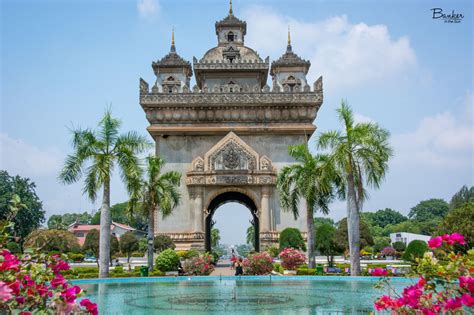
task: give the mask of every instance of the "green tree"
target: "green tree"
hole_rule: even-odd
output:
[[[180,202],[181,196],[178,188],[180,185],[181,175],[179,172],[173,171],[162,173],[165,163],[162,158],[154,156],[148,156],[146,159],[146,165],[147,167],[145,180],[141,180],[134,182],[132,194],[129,203],[129,212],[133,213],[138,211],[144,214],[148,217],[148,267],[150,272],[153,271],[154,235],[155,234],[154,225],[155,211],[161,212],[163,218],[170,215]]]
[[[413,220],[408,220],[394,225],[388,224],[383,230],[383,236],[388,236],[391,234],[389,233],[405,232],[417,234],[421,233],[420,223]]]
[[[348,233],[351,267],[351,276],[360,276],[360,248],[359,215],[362,210],[364,202],[367,196],[365,186],[379,188],[382,181],[388,169],[388,161],[392,154],[392,150],[389,144],[389,132],[375,123],[355,123],[352,110],[343,100],[341,106],[337,111],[339,118],[343,126],[343,131],[334,130],[322,133],[318,138],[318,149],[329,150],[329,160],[333,163],[338,175],[337,180],[341,179],[337,184],[344,193],[339,196],[347,200]]]
[[[394,242],[393,245],[393,247],[396,251],[401,252],[405,251],[406,247],[406,244],[403,242]]]
[[[389,224],[397,224],[408,220],[409,219],[397,211],[387,208],[385,209],[376,211],[375,213],[369,212],[362,213],[361,215],[366,221],[370,225],[375,225],[383,228]]]
[[[314,224],[315,232],[319,227],[320,226],[324,224],[327,224],[333,226],[335,226],[335,223],[333,219],[329,218],[319,217],[315,217],[314,220]]]
[[[51,215],[47,222],[48,228],[48,229],[63,230],[64,230],[68,227],[67,226],[63,221],[63,219],[62,215]]]
[[[342,248],[345,250],[349,250],[350,248],[348,237],[349,233],[348,232],[348,227],[347,218],[344,218],[338,222],[338,226],[336,231],[335,238],[336,242],[340,248]],[[369,226],[367,224],[364,220],[360,220],[359,222],[360,240],[360,244],[361,248],[374,245],[374,241],[372,236],[370,232]]]
[[[52,251],[56,251],[64,253],[69,252],[74,252],[76,253],[80,251],[80,246],[74,234],[68,231],[64,230],[53,230],[55,229],[47,230],[43,229],[39,229],[34,231],[28,236],[25,239],[24,247],[28,248],[32,248],[40,252],[47,253]]]
[[[139,248],[139,242],[137,238],[133,232],[128,232],[123,235],[122,236],[120,240],[120,248],[122,252],[123,253],[127,255],[127,263],[130,263],[130,258],[133,252],[138,250]]]
[[[0,221],[6,220],[14,223],[11,235],[17,239],[22,244],[25,237],[29,235],[34,230],[39,228],[45,219],[45,212],[42,207],[42,203],[36,193],[36,185],[27,178],[23,178],[19,176],[10,176],[7,171],[2,170],[0,173]],[[20,205],[15,213],[12,213],[11,202],[16,194]]]
[[[109,276],[110,248],[110,227],[111,223],[110,206],[110,181],[114,167],[118,166],[121,178],[130,195],[133,191],[134,185],[140,178],[142,173],[137,155],[145,151],[150,146],[145,138],[134,132],[129,132],[120,136],[119,131],[121,124],[119,120],[112,117],[111,111],[107,110],[104,116],[99,123],[99,131],[88,129],[72,129],[73,138],[72,143],[74,153],[67,156],[63,169],[58,177],[63,184],[71,184],[77,182],[85,172],[85,177],[83,190],[92,201],[97,200],[97,193],[102,189],[103,193],[101,209],[100,230],[99,277],[104,278]]]
[[[255,241],[255,229],[253,225],[251,225],[247,228],[246,233],[246,241],[249,245],[253,246]]]
[[[283,209],[292,212],[295,219],[300,215],[300,202],[302,198],[305,202],[305,207],[306,222],[308,233],[308,254],[309,268],[315,268],[314,245],[314,211],[319,210],[324,214],[328,214],[329,210],[328,206],[334,196],[331,180],[336,177],[326,155],[312,155],[309,151],[306,144],[302,144],[289,147],[289,155],[298,162],[290,166],[286,166],[278,173],[277,185],[280,195],[280,203]]]
[[[175,248],[175,244],[174,243],[170,237],[166,235],[159,235],[154,238],[154,243],[153,241],[154,247],[154,252],[155,250],[158,254],[159,253],[167,249],[173,249]]]
[[[98,258],[99,256],[99,230],[95,229],[91,229],[87,234],[83,245],[83,250],[90,253],[95,257],[97,265],[99,266]]]
[[[214,226],[211,231],[211,247],[213,248],[217,247],[221,238],[220,235],[220,230],[218,228],[214,228]]]
[[[333,260],[334,256],[342,252],[343,248],[340,247],[335,240],[336,230],[333,224],[323,223],[317,226],[315,240],[316,248],[321,254],[326,256],[329,266],[333,266]]]
[[[110,266],[112,266],[112,256],[116,255],[116,254],[120,253],[120,245],[118,239],[115,235],[111,235],[110,248]]]
[[[449,210],[449,206],[445,200],[439,199],[431,199],[422,201],[412,208],[411,209],[408,215],[409,218],[419,222],[424,221],[428,221],[434,219],[441,219],[447,214]]]
[[[292,248],[300,250],[306,251],[306,246],[303,238],[299,229],[295,228],[286,228],[280,233],[279,240],[279,245],[280,251],[284,250],[286,248]]]
[[[463,205],[470,202],[474,202],[474,186],[471,186],[469,189],[465,184],[457,193],[453,195],[449,203],[450,209],[454,209],[459,208]]]
[[[458,232],[465,236],[466,243],[468,245],[464,247],[469,249],[474,247],[474,202],[471,202],[463,204],[459,207],[449,211],[439,228],[438,234],[441,234]]]
[[[147,215],[142,213],[141,211],[130,213],[129,208],[129,201],[126,202],[118,203],[111,206],[110,210],[111,216],[111,221],[115,222],[128,225],[138,230],[142,231],[146,231],[147,227]],[[99,224],[101,213],[99,209],[91,218],[91,224]],[[138,208],[142,207],[139,204]]]
[[[379,253],[381,252],[383,248],[390,246],[391,242],[390,238],[385,236],[376,236],[378,237],[374,237],[374,243],[373,247],[374,253]]]

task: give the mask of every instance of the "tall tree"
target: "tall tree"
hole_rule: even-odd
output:
[[[117,203],[111,206],[110,210],[111,216],[112,221],[128,225],[138,230],[142,231],[146,231],[147,227],[147,223],[148,217],[142,213],[138,211],[130,214],[128,207],[130,202],[126,201],[127,202]],[[99,224],[101,213],[99,209],[91,218],[91,224]]]
[[[396,211],[389,208],[384,208],[386,209],[381,209],[375,212],[365,212],[361,214],[366,220],[367,224],[378,226],[382,228],[390,224],[394,225],[408,220],[408,218]]]
[[[138,250],[139,246],[139,242],[137,238],[133,232],[128,232],[123,235],[122,236],[120,240],[120,248],[122,252],[123,253],[127,255],[127,262],[129,265],[129,269],[130,267],[130,258],[133,252]]]
[[[24,239],[28,235],[34,230],[40,227],[41,223],[43,223],[45,219],[45,212],[42,207],[42,203],[36,193],[36,185],[27,178],[24,178],[17,175],[15,176],[10,176],[7,171],[2,170],[0,173],[0,221],[5,220],[10,220],[14,223],[12,235],[22,244]],[[16,212],[12,213],[11,202],[17,199],[21,206],[17,207]]]
[[[469,189],[465,184],[457,193],[453,195],[450,201],[450,209],[455,209],[461,207],[461,206],[470,202],[474,202],[474,186],[471,186]]]
[[[217,228],[212,228],[211,233],[211,246],[212,248],[216,248],[218,245],[221,238],[220,234],[220,230]]]
[[[340,253],[345,249],[340,247],[335,238],[336,234],[336,229],[333,224],[325,223],[320,223],[316,229],[315,244],[316,242],[316,249],[319,250],[322,255],[326,255],[329,266],[333,266],[334,256]]]
[[[441,219],[445,217],[449,210],[449,206],[447,202],[442,199],[436,199],[432,198],[432,199],[422,201],[412,208],[411,209],[408,215],[409,218],[419,222],[424,221],[429,221],[435,219]]]
[[[347,200],[348,234],[350,252],[351,270],[351,276],[360,275],[360,243],[359,218],[363,203],[367,196],[365,186],[378,188],[388,169],[388,161],[392,154],[392,150],[389,144],[389,132],[374,123],[355,123],[352,110],[343,100],[341,106],[337,110],[339,119],[343,127],[342,131],[336,130],[325,132],[320,135],[318,141],[318,148],[329,151],[330,160],[340,177],[340,189],[345,192],[342,197]]]
[[[289,147],[289,155],[295,159],[297,163],[289,166],[285,166],[278,175],[277,185],[280,195],[280,202],[283,209],[287,211],[291,211],[296,219],[300,214],[300,199],[304,200],[306,208],[306,219],[308,235],[308,248],[308,262],[309,268],[314,268],[315,264],[314,249],[314,214],[315,210],[319,210],[326,215],[329,211],[328,205],[333,197],[333,191],[331,183],[331,179],[336,178],[333,170],[328,162],[328,157],[324,155],[312,155],[309,151],[306,144],[303,144]]]
[[[247,244],[251,245],[252,246],[254,245],[255,237],[255,230],[254,225],[251,225],[247,228],[246,233],[246,240]]]
[[[118,166],[121,177],[131,195],[134,183],[138,181],[142,173],[137,155],[145,151],[150,146],[145,138],[132,131],[120,136],[119,132],[121,121],[112,117],[111,111],[107,110],[98,125],[99,129],[97,131],[89,129],[72,129],[73,138],[72,143],[74,153],[67,156],[63,169],[58,177],[63,184],[71,184],[77,182],[85,172],[83,192],[94,202],[97,198],[97,193],[101,188],[103,195],[102,200],[100,226],[99,277],[104,278],[109,276],[110,250],[110,227],[111,223],[110,206],[110,181],[114,167]]]
[[[165,163],[162,158],[154,156],[148,156],[146,159],[146,167],[147,165],[145,180],[141,179],[133,183],[133,191],[129,203],[129,210],[131,214],[136,211],[140,211],[148,216],[148,266],[150,271],[153,271],[154,240],[155,231],[154,226],[155,211],[161,212],[163,217],[169,216],[179,203],[181,198],[178,187],[180,186],[181,176],[180,172],[172,171],[162,173]]]

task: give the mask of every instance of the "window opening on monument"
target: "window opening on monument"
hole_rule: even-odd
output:
[[[229,42],[233,42],[234,40],[234,36],[233,32],[229,32],[228,35],[228,40]]]

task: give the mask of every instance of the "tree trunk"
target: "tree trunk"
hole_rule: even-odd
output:
[[[148,266],[149,272],[153,272],[154,254],[154,222],[154,209],[150,207],[148,215],[148,225],[147,246],[147,252]]]
[[[308,254],[308,268],[315,268],[314,246],[314,238],[315,240],[314,233],[315,233],[314,229],[313,210],[307,202],[306,201],[307,213],[307,242],[308,246],[307,250]]]
[[[100,225],[99,253],[99,278],[107,278],[109,275],[110,249],[111,218],[110,209],[110,180],[108,177],[104,182],[103,194],[103,198],[101,210]]]
[[[350,172],[347,177],[348,188],[347,195],[347,215],[348,235],[348,239],[350,254],[350,265],[351,276],[359,276],[361,272],[360,261],[360,235],[359,214],[358,207],[355,190],[355,186],[352,172],[351,174]]]

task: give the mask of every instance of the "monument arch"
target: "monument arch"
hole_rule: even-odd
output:
[[[181,189],[182,201],[172,215],[165,218],[155,215],[155,233],[169,235],[180,249],[198,248],[209,249],[208,242],[213,215],[220,204],[232,201],[243,203],[251,212],[256,229],[256,245],[261,248],[277,242],[280,231],[287,227],[295,227],[306,233],[305,219],[295,219],[290,213],[281,210],[276,187],[277,172],[284,166],[296,162],[288,155],[288,146],[306,142],[316,128],[313,123],[323,100],[322,78],[320,77],[310,86],[306,77],[311,63],[294,53],[289,35],[285,54],[270,64],[269,57],[262,59],[255,50],[245,46],[246,22],[239,19],[230,11],[225,18],[215,23],[218,44],[206,52],[202,58],[193,57],[192,65],[177,53],[173,36],[170,53],[151,64],[156,77],[151,87],[145,80],[140,79],[140,103],[150,124],[147,129],[154,140],[156,151],[166,161],[165,170],[179,171],[182,175]],[[194,74],[196,84],[191,87],[191,78]],[[272,87],[266,83],[270,74]]]

